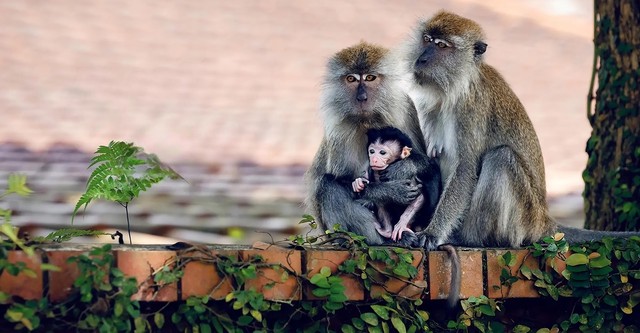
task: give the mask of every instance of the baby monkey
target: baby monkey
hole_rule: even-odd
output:
[[[393,127],[387,127],[379,129],[372,129],[367,132],[368,140],[368,146],[369,166],[362,177],[356,178],[352,183],[352,187],[354,192],[358,193],[364,190],[369,181],[381,182],[381,173],[391,165],[396,162],[407,158],[411,155],[412,147],[412,143],[408,136],[403,133],[398,129]],[[406,231],[412,233],[411,226],[416,216],[416,213],[423,207],[425,200],[425,195],[422,193],[406,207],[399,207],[396,205],[388,203],[374,203],[376,207],[378,219],[378,223],[375,227],[379,234],[394,241],[399,241],[402,237],[402,233]],[[417,172],[412,175],[410,180],[416,184],[421,183]],[[393,225],[394,216],[397,223]]]

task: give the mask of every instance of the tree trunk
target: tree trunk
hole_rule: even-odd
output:
[[[595,18],[594,42],[595,46],[594,71],[588,99],[588,117],[592,127],[592,132],[586,148],[589,158],[583,177],[585,184],[584,194],[586,219],[585,227],[590,229],[605,230],[640,230],[640,64],[640,3],[636,0],[595,0],[594,14]],[[594,80],[598,87],[593,97]],[[595,99],[595,111],[592,111],[592,104]]]

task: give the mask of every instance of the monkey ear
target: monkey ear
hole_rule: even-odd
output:
[[[487,44],[481,41],[479,41],[474,44],[474,55],[477,56],[481,55],[481,54],[485,53],[487,46]]]
[[[412,149],[412,148],[405,146],[402,149],[400,156],[400,159],[404,159],[408,157],[409,156]]]

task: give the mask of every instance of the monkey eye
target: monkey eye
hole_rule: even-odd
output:
[[[439,48],[445,48],[450,46],[451,45],[447,42],[443,40],[439,39],[435,39],[434,41]]]
[[[346,79],[348,83],[349,82],[353,82],[357,81],[356,77],[352,75],[347,75]]]
[[[377,77],[374,75],[369,74],[365,76],[365,81],[374,81]]]
[[[382,156],[386,155],[386,151],[385,150],[381,150],[380,153],[380,155],[384,155]]]
[[[429,35],[425,34],[424,36],[423,34],[423,38],[424,42],[428,43],[433,42],[434,39]]]
[[[370,149],[369,152],[370,156],[371,155],[375,153],[374,149]]]

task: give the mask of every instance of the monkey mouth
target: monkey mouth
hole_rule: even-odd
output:
[[[386,169],[386,166],[381,166],[383,167],[377,166],[371,166],[371,169],[375,171],[381,171]]]

